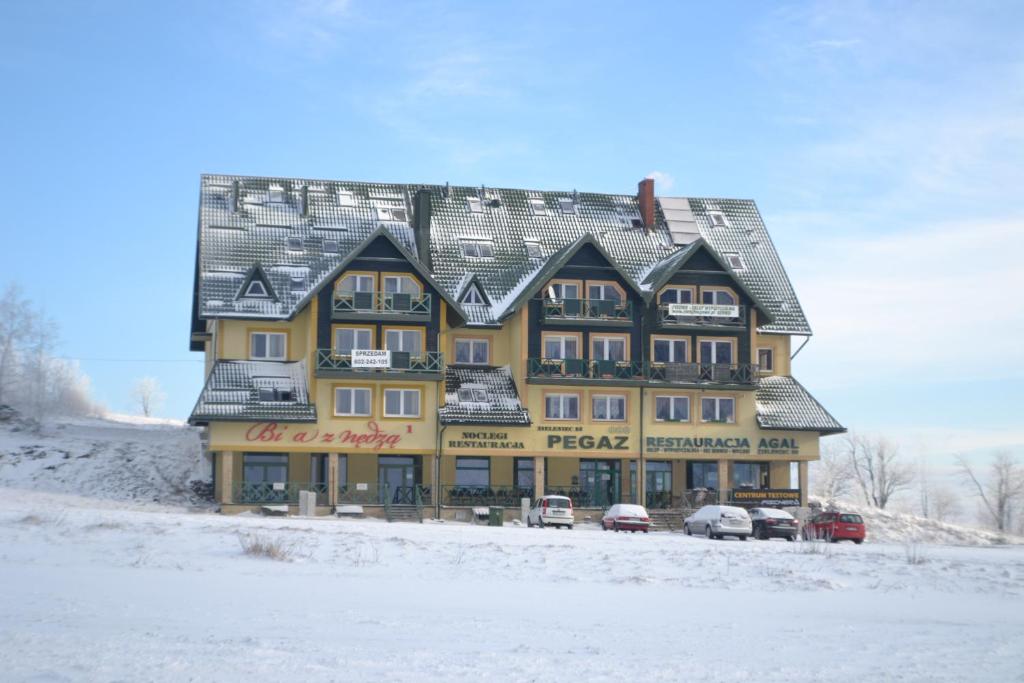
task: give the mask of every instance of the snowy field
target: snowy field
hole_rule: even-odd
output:
[[[278,679],[313,681],[699,681],[1024,680],[1024,548],[1017,546],[970,547],[714,541],[672,533],[614,534],[585,523],[570,531],[509,526],[494,528],[449,523],[397,524],[368,520],[235,517],[0,489],[0,651],[5,681],[218,681]],[[284,543],[292,559],[280,561],[243,554],[240,536]]]

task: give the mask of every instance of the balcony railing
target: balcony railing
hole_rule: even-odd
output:
[[[426,352],[416,357],[407,352],[392,351],[389,366],[385,368],[375,367],[353,367],[352,356],[336,354],[332,349],[317,349],[317,371],[323,372],[382,374],[398,373],[403,374],[417,373],[432,374],[439,374],[443,372],[444,366],[444,355],[440,352]]]
[[[747,306],[738,306],[738,315],[734,317],[708,316],[686,316],[669,314],[669,304],[659,304],[658,309],[658,323],[663,326],[672,326],[706,328],[741,328],[746,326],[747,318]]]
[[[558,378],[608,380],[634,380],[685,384],[746,385],[755,386],[759,381],[758,366],[754,364],[655,363],[636,361],[530,358],[528,362],[528,378]]]
[[[420,316],[430,316],[432,295],[430,293],[414,294],[383,292],[377,292],[341,292],[335,294],[333,309],[335,314],[374,314]]]
[[[311,491],[315,493],[317,505],[327,505],[328,486],[324,483],[294,482],[234,482],[232,502],[239,504],[298,504],[299,491]]]
[[[497,506],[519,508],[522,497],[533,500],[534,487],[520,487],[511,485],[499,486],[441,485],[441,501],[444,506],[470,506],[474,507],[489,506]]]
[[[547,320],[565,321],[597,321],[631,323],[633,316],[632,302],[622,302],[609,299],[558,299],[542,298],[541,303],[543,317]]]

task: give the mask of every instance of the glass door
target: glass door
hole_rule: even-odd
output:
[[[645,464],[646,476],[646,507],[658,509],[671,507],[672,475],[670,461],[649,461]]]
[[[412,456],[380,456],[378,463],[378,475],[380,503],[386,503],[385,497],[389,497],[392,504],[415,504],[415,486],[416,482],[415,461]]]
[[[591,507],[606,508],[613,504],[620,502],[621,492],[621,474],[619,460],[580,460],[580,483],[582,496],[581,507]]]

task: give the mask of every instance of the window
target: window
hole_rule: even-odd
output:
[[[700,360],[700,364],[710,364],[729,365],[733,363],[733,346],[734,342],[731,340],[699,340]]]
[[[523,457],[514,459],[515,482],[516,488],[533,488],[535,481],[534,459],[531,457]]]
[[[702,397],[701,402],[702,422],[710,422],[735,423],[735,402],[733,398],[729,397]]]
[[[484,457],[456,457],[456,486],[487,487],[490,483],[489,469],[490,462],[490,458]]]
[[[655,396],[655,417],[656,421],[675,421],[688,422],[690,419],[690,400],[688,396]]]
[[[733,471],[733,487],[743,489],[764,489],[768,488],[768,479],[769,475],[767,463],[734,462],[732,467]]]
[[[335,328],[334,335],[334,351],[336,355],[346,356],[351,355],[353,349],[368,350],[373,348],[372,338],[373,334],[372,328]]]
[[[625,421],[626,417],[626,397],[621,395],[592,395],[592,418],[596,421]]]
[[[288,251],[303,251],[303,243],[302,238],[298,237],[288,237],[286,242]]]
[[[537,259],[542,258],[542,251],[539,242],[527,241],[524,244],[527,257],[531,259]]]
[[[674,303],[681,304],[688,304],[693,303],[694,292],[692,288],[665,288],[659,296],[659,304],[670,304]]]
[[[262,454],[244,453],[243,458],[243,479],[246,484],[287,483],[288,467],[288,454]]]
[[[547,206],[542,198],[528,198],[528,204],[531,214],[535,216],[539,216],[548,215]]]
[[[701,303],[706,304],[729,305],[736,305],[737,301],[733,294],[724,290],[702,290],[701,295]]]
[[[622,301],[622,295],[618,287],[612,284],[588,284],[588,295],[591,300],[610,300],[618,302]]]
[[[393,351],[407,352],[413,357],[418,357],[422,355],[423,344],[422,343],[422,330],[388,329],[385,333],[385,349]]]
[[[638,228],[643,227],[643,222],[638,213],[632,210],[628,211],[622,207],[617,207],[616,212],[619,223],[625,227],[630,228]]]
[[[689,340],[685,338],[654,338],[653,343],[653,352],[654,362],[659,363],[684,363],[688,362],[688,346]]]
[[[758,348],[758,364],[760,372],[773,372],[774,368],[773,358],[774,352],[772,348]]]
[[[467,207],[470,213],[483,213],[483,205],[482,200],[478,197],[467,197]]]
[[[591,360],[606,360],[621,361],[625,360],[626,338],[622,336],[611,337],[601,336],[594,336],[592,339],[592,345]]]
[[[336,387],[335,392],[335,400],[334,415],[339,416],[371,416],[372,397],[371,390],[365,387]]]
[[[355,200],[353,192],[345,190],[337,190],[337,199],[339,207],[355,207]]]
[[[336,240],[323,240],[323,249],[324,253],[338,253],[339,249],[339,242]]]
[[[474,384],[464,384],[458,390],[459,401],[463,403],[471,402],[478,403],[488,403],[488,394],[484,385]]]
[[[250,359],[277,360],[285,360],[286,352],[286,343],[287,335],[284,333],[254,332],[250,334]]]
[[[574,359],[579,357],[578,345],[579,341],[576,336],[558,335],[544,335],[544,357],[551,359]]]
[[[271,386],[262,386],[257,388],[258,398],[259,402],[294,402],[296,399],[294,388],[279,387]]]
[[[718,490],[718,466],[717,462],[709,462],[691,461],[686,464],[688,487],[691,489],[697,489],[701,488],[714,490]]]
[[[420,417],[420,389],[384,389],[384,417]]]
[[[463,256],[470,258],[493,258],[494,254],[493,247],[493,241],[480,239],[462,239],[461,244]]]
[[[571,198],[558,198],[558,204],[560,209],[562,213],[567,214],[575,214],[575,201]]]
[[[554,300],[576,300],[580,298],[580,285],[576,283],[568,283],[556,282],[550,284],[547,289],[549,299]]]
[[[343,277],[338,286],[338,291],[343,293],[366,292],[372,292],[374,289],[374,275],[354,274]]]
[[[718,211],[711,211],[708,215],[712,225],[712,227],[728,227],[729,225],[728,220],[722,212]]]
[[[741,257],[738,253],[726,253],[725,256],[729,266],[735,270],[743,270],[745,267]]]
[[[394,294],[394,293],[415,295],[419,295],[421,291],[420,285],[415,279],[410,276],[402,275],[387,275],[383,277],[383,289],[385,293]]]
[[[464,304],[484,304],[486,303],[480,291],[475,285],[471,285],[466,291],[461,302]]]
[[[305,277],[294,277],[294,276],[290,278],[290,291],[295,292],[301,292],[305,290]]]
[[[247,287],[245,294],[246,297],[261,297],[259,298],[269,297],[269,295],[265,285],[261,280],[252,280]]]
[[[545,396],[545,418],[551,420],[579,420],[579,394],[549,394]]]
[[[407,212],[405,208],[397,205],[375,205],[376,220],[380,221],[407,222]]]
[[[487,364],[489,361],[489,340],[485,339],[465,338],[457,338],[455,341],[455,362],[459,364]]]
[[[279,185],[270,185],[267,197],[268,202],[277,203],[283,203],[285,200],[285,193],[283,187]]]

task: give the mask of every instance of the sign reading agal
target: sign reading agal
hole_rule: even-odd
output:
[[[390,367],[390,358],[391,352],[386,350],[353,349],[351,357],[351,366],[354,368],[386,368]]]
[[[700,304],[669,304],[668,309],[669,316],[692,317],[715,317],[734,318],[739,317],[739,307],[734,305]]]
[[[746,437],[653,437],[649,436],[646,440],[646,448],[649,453],[671,453],[684,454],[691,453],[747,455],[752,453],[751,439]],[[799,455],[799,444],[796,439],[787,437],[773,438],[761,438],[756,440],[756,454],[761,455]]]

